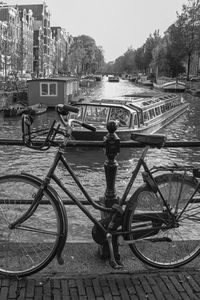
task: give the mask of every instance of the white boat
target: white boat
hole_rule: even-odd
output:
[[[118,76],[110,75],[108,77],[108,81],[111,82],[119,82],[119,77]]]
[[[73,122],[72,137],[77,140],[94,140],[98,141],[102,140],[107,133],[107,123],[112,120],[117,121],[118,127],[116,132],[121,140],[130,140],[131,134],[135,133],[152,134],[168,124],[181,115],[186,111],[189,105],[188,103],[184,102],[183,98],[180,94],[176,94],[158,93],[160,94],[150,96],[139,94],[135,95],[118,97],[114,98],[80,102],[75,104],[79,110],[79,114],[71,113],[69,119],[77,120],[92,125],[96,128],[95,132],[90,131]]]
[[[157,83],[153,83],[153,86],[154,88],[164,92],[177,92],[175,93],[181,92],[185,92],[186,86],[185,82],[184,82],[177,80],[173,80],[165,82],[166,81],[161,80],[157,80]]]

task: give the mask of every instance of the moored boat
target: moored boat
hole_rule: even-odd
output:
[[[93,76],[96,80],[97,81],[102,81],[103,77],[102,74],[94,74]]]
[[[74,119],[86,123],[90,124],[96,127],[96,132],[92,132],[74,123],[72,133],[72,137],[77,140],[94,140],[98,141],[103,139],[107,132],[106,126],[109,121],[113,120],[117,121],[118,125],[117,134],[121,140],[130,140],[131,133],[138,132],[136,133],[152,134],[168,124],[181,115],[187,110],[189,104],[184,102],[182,96],[175,94],[168,94],[163,93],[156,96],[143,97],[138,95],[136,96],[124,96],[110,99],[94,100],[90,102],[82,102],[75,104],[79,109],[79,114],[70,113],[70,119]]]
[[[158,80],[157,83],[153,83],[153,87],[158,90],[165,92],[172,92],[181,93],[185,92],[186,88],[186,83],[178,80],[173,80],[165,82],[161,81]]]
[[[96,81],[96,79],[92,76],[84,76],[86,77],[82,77],[80,80],[79,85],[81,87],[90,87],[94,86],[94,85]]]
[[[47,106],[45,104],[41,103],[37,103],[37,104],[30,106],[29,106],[26,108],[25,113],[27,113],[31,115],[37,115],[45,113],[47,110]]]
[[[4,117],[11,117],[23,115],[21,114],[26,111],[27,106],[24,104],[20,102],[15,103],[17,104],[10,105],[4,108],[3,111]]]
[[[151,78],[148,77],[150,76],[144,75],[140,75],[136,78],[135,82],[139,85],[145,86],[148,87],[153,87],[153,82]]]
[[[119,82],[119,77],[118,76],[110,75],[108,77],[108,81],[111,82]]]

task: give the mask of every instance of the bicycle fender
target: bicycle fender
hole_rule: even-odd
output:
[[[66,242],[67,236],[67,214],[63,203],[60,197],[53,187],[49,185],[48,186],[47,188],[52,197],[56,198],[58,204],[61,212],[62,214],[62,218],[63,222],[62,223],[62,227],[60,239],[59,246],[56,253],[59,263],[63,263],[61,258],[61,254]],[[20,174],[28,177],[33,180],[39,184],[42,184],[42,180],[36,176],[34,175],[23,172]],[[64,221],[65,219],[66,221],[66,222]]]

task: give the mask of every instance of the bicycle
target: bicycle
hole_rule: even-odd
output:
[[[60,122],[54,121],[50,127],[37,130],[32,129],[33,119],[27,115],[22,116],[22,128],[24,145],[30,148],[44,151],[55,145],[55,140],[59,139],[59,145],[52,163],[44,179],[26,173],[5,175],[0,177],[0,275],[23,277],[33,274],[45,268],[56,256],[59,264],[63,264],[62,252],[66,242],[68,225],[67,220],[67,213],[61,198],[50,183],[54,182],[83,212],[93,223],[92,236],[95,242],[100,245],[106,245],[109,250],[109,257],[111,266],[116,269],[122,267],[120,258],[117,256],[116,245],[128,245],[137,258],[152,267],[163,268],[173,268],[181,266],[192,260],[200,253],[199,232],[199,205],[198,198],[200,189],[198,180],[200,173],[198,169],[190,166],[160,166],[149,169],[145,159],[150,148],[162,148],[166,140],[165,135],[150,135],[132,134],[132,139],[144,145],[141,155],[134,169],[121,199],[111,207],[107,207],[102,203],[95,202],[89,195],[68,163],[64,155],[67,143],[71,135],[72,123],[80,121],[74,120],[68,121],[69,111],[78,112],[76,106],[58,105],[56,109]],[[96,219],[81,202],[69,189],[55,173],[57,166],[61,162],[87,200],[95,209],[105,213],[106,217],[100,220]],[[142,166],[144,170],[142,174],[144,183],[127,199],[136,178]],[[80,123],[89,130],[96,130],[90,124]],[[42,142],[38,142],[38,137],[45,134],[45,138]]]

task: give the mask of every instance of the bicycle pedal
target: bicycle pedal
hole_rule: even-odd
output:
[[[123,268],[123,265],[120,261],[119,263],[115,260],[109,260],[109,263],[112,268],[118,270]]]

